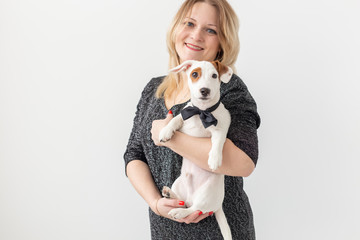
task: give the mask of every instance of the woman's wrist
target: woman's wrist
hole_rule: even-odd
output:
[[[158,206],[159,200],[162,198],[159,198],[156,202],[155,206],[156,212],[159,216],[162,216],[158,208]]]
[[[158,203],[161,198],[161,197],[154,199],[149,205],[153,212],[158,215],[161,216],[161,214],[158,209]]]

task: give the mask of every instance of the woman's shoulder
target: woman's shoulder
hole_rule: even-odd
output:
[[[229,82],[227,83],[221,83],[221,91],[223,92],[236,90],[239,91],[248,91],[246,84],[244,82],[238,75],[234,74],[233,74]]]
[[[231,79],[228,83],[222,83],[221,88],[221,100],[227,109],[236,112],[241,113],[245,112],[249,113],[253,113],[256,119],[256,125],[259,126],[260,120],[257,111],[257,105],[255,101],[244,82],[240,77],[235,74],[234,73]]]
[[[143,90],[142,94],[143,96],[145,95],[154,94],[156,91],[158,87],[162,82],[165,76],[158,76],[160,77],[155,77],[151,78],[151,80],[147,82]]]
[[[146,84],[145,88],[153,88],[157,89],[157,87],[161,84],[165,77],[166,76],[160,76],[156,77],[151,78],[151,80]]]
[[[221,88],[220,90],[221,94],[221,98],[226,98],[228,97],[233,98],[233,97],[237,98],[241,96],[242,97],[248,98],[250,101],[254,101],[245,83],[244,82],[238,75],[234,74],[233,74],[230,81],[227,83],[221,83]]]

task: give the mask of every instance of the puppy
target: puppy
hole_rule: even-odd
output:
[[[194,137],[211,137],[212,146],[209,154],[208,163],[210,170],[215,171],[222,163],[222,151],[231,119],[228,111],[220,101],[220,87],[221,81],[225,83],[229,82],[233,73],[232,69],[223,65],[217,61],[213,62],[188,60],[184,62],[180,65],[169,71],[178,72],[185,71],[188,78],[188,84],[191,95],[191,100],[181,112],[181,113],[172,119],[160,132],[159,139],[164,142],[170,140],[176,130],[178,130]],[[182,219],[197,210],[204,212],[214,212],[222,234],[225,240],[232,239],[231,232],[224,213],[222,207],[224,196],[224,175],[204,170],[185,158],[183,159],[181,174],[175,181],[171,188],[165,186],[162,192],[163,196],[167,197],[180,199],[185,201],[187,208],[178,208],[171,210],[168,214],[175,219]]]

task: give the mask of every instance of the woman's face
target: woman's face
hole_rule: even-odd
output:
[[[218,53],[220,46],[218,35],[218,31],[220,30],[219,25],[218,14],[216,8],[204,2],[198,2],[193,7],[191,13],[188,14],[183,23],[183,25],[180,25],[177,32],[175,42],[175,49],[179,56],[181,62],[188,60],[213,61]]]

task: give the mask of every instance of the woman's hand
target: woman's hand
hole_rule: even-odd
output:
[[[173,117],[173,115],[171,111],[170,110],[165,119],[155,120],[152,123],[152,130],[151,128],[152,139],[155,145],[159,146],[163,146],[163,144],[164,143],[160,142],[159,137],[160,132],[169,122]]]
[[[172,199],[162,198],[158,200],[157,200],[155,204],[156,204],[156,208],[154,208],[158,211],[157,214],[163,217],[182,223],[190,224],[191,223],[197,223],[199,222],[205,218],[212,215],[214,213],[203,213],[200,211],[196,211],[186,217],[182,219],[174,219],[169,215],[168,214],[172,209],[177,208],[184,208],[185,206],[184,202],[177,199]]]

